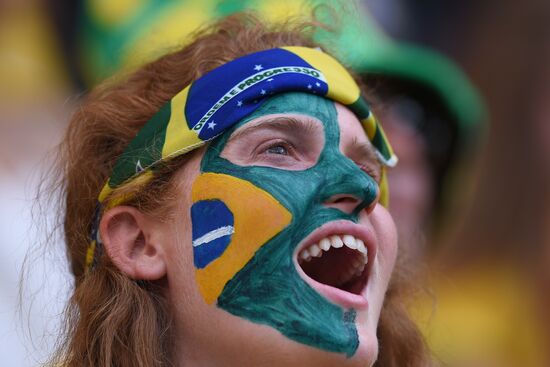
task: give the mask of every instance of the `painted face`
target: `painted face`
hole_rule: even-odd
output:
[[[273,328],[291,340],[315,348],[349,357],[376,355],[376,328],[382,302],[394,261],[396,241],[393,222],[384,208],[377,203],[380,168],[373,149],[355,116],[347,109],[321,97],[299,93],[288,93],[273,98],[210,145],[201,161],[201,173],[193,184],[191,213],[195,277],[201,294],[206,303],[213,304],[237,317]]]

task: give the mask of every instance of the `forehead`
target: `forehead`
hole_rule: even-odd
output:
[[[361,141],[369,141],[357,117],[347,108],[342,105],[331,100],[323,97],[310,94],[295,92],[291,92],[274,96],[267,101],[253,113],[245,118],[237,124],[232,131],[241,127],[249,122],[265,115],[286,114],[304,115],[320,121],[324,126],[327,139],[337,138],[342,143],[350,139]]]
[[[293,114],[309,116],[321,121],[324,125],[337,123],[337,113],[335,103],[328,99],[318,96],[303,93],[291,92],[277,95],[269,99],[259,108],[253,113],[245,118],[236,125],[237,128],[246,124],[250,121],[262,116],[274,114]]]

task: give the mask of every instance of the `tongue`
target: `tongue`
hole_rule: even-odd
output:
[[[323,256],[318,258],[314,257],[308,262],[303,262],[301,266],[304,272],[311,278],[321,283],[331,286],[341,288],[342,284],[341,278],[346,274],[348,270],[352,265],[352,261],[356,256],[355,251],[345,247],[339,248],[332,248],[323,254]]]

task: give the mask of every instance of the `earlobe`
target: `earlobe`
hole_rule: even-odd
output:
[[[101,218],[99,229],[101,238],[106,251],[111,260],[118,269],[133,279],[146,280],[154,280],[162,278],[166,273],[166,264],[163,249],[155,231],[159,230],[155,220],[131,206],[118,206],[106,211]]]

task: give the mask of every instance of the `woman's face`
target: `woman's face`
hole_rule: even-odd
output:
[[[376,331],[380,312],[395,258],[397,240],[393,221],[384,207],[377,203],[380,167],[373,149],[358,120],[348,109],[327,99],[302,93],[289,93],[273,97],[251,115],[211,143],[204,153],[195,157],[178,175],[180,194],[174,220],[165,224],[164,236],[167,258],[169,300],[173,310],[176,340],[174,353],[177,361],[199,366],[262,366],[285,365],[314,366],[364,366],[374,363],[378,349]]]

